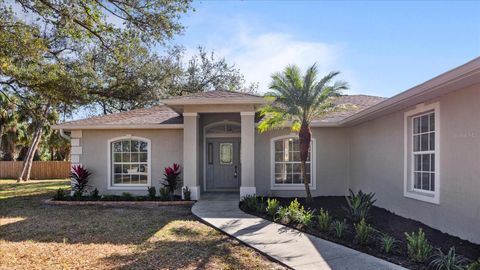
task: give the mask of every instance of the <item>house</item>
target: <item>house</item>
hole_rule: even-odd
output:
[[[403,216],[420,221],[430,226],[480,244],[480,57],[388,99],[362,95],[343,96],[336,102],[354,104],[354,110],[329,115],[312,123],[312,147],[307,167],[313,196],[346,195],[349,189],[376,193],[377,205]],[[94,173],[90,182],[103,194],[128,192],[145,195],[147,186],[159,186],[164,168],[175,162],[182,164],[184,185],[190,188],[193,199],[201,199],[203,192],[238,191],[240,195],[255,194],[275,196],[304,196],[304,188],[300,174],[298,144],[297,136],[287,128],[260,134],[254,129],[259,120],[255,116],[255,110],[266,102],[262,97],[241,93],[221,91],[212,91],[164,100],[163,105],[69,122],[53,126],[62,131],[71,131],[71,160],[73,164],[82,164]]]

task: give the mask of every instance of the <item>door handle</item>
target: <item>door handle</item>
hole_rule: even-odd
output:
[[[237,166],[235,166],[234,169],[234,177],[236,178],[238,174],[237,170]]]

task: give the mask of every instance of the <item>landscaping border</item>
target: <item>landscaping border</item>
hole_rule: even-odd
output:
[[[49,205],[66,205],[79,206],[83,205],[110,206],[192,206],[196,201],[99,201],[60,201],[51,199],[43,200],[43,203]]]

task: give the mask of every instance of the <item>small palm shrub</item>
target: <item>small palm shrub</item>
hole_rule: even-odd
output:
[[[423,263],[428,259],[430,254],[432,250],[432,246],[428,242],[422,229],[420,227],[417,235],[414,231],[410,234],[406,233],[405,234],[407,241],[407,247],[408,255],[411,260],[415,262]]]
[[[443,253],[441,249],[437,249],[433,256],[432,260],[430,264],[431,267],[437,270],[464,270],[466,267],[468,260],[462,256],[455,253],[455,247],[451,247],[448,253]]]
[[[369,210],[376,200],[373,199],[375,195],[374,193],[367,193],[369,194],[364,193],[360,190],[357,194],[354,194],[352,190],[349,188],[350,195],[346,199],[348,207],[343,207],[347,213],[348,218],[353,222],[358,222],[362,219],[367,219]]]
[[[77,196],[82,196],[88,186],[88,181],[91,174],[90,172],[81,165],[76,165],[72,167],[71,177],[73,185],[72,187],[74,194],[74,196],[79,197]]]
[[[63,189],[62,188],[58,188],[60,189],[57,189],[56,194],[54,196],[54,200],[64,200],[65,198],[65,193]]]
[[[333,226],[334,233],[337,238],[342,238],[344,231],[345,230],[347,225],[346,224],[346,220],[343,220],[341,223],[339,220],[335,220],[333,223],[332,228]]]
[[[242,198],[242,203],[246,209],[252,211],[256,211],[257,209],[258,201],[258,197],[255,195],[247,195]]]
[[[277,212],[280,206],[280,204],[278,200],[274,198],[272,199],[268,198],[270,199],[267,199],[267,204],[266,211],[268,214],[269,215],[273,217]]]
[[[258,197],[257,200],[258,202],[255,209],[257,213],[261,213],[265,212],[266,206],[264,199],[264,197]]]
[[[469,264],[466,269],[469,270],[480,270],[480,258],[475,261]]]
[[[314,211],[310,210],[308,210],[303,212],[302,218],[300,223],[305,226],[308,227],[310,227],[312,225],[314,217]]]
[[[321,208],[318,217],[318,222],[320,231],[328,231],[331,225],[331,221],[332,219],[328,212],[328,211],[325,210]]]
[[[151,200],[155,199],[156,195],[156,189],[153,185],[152,187],[148,187],[147,189],[148,195],[147,195],[149,199],[153,199]]]
[[[387,234],[382,234],[380,237],[380,246],[382,250],[385,254],[390,254],[396,242],[395,238]]]
[[[191,192],[189,188],[187,187],[189,186],[185,186],[183,189],[183,199],[188,201],[191,200]]]
[[[290,215],[288,207],[284,207],[280,206],[277,212],[275,220],[278,220],[283,223],[287,224],[291,222],[291,215]]]
[[[305,211],[303,206],[299,203],[297,199],[295,198],[290,204],[288,207],[288,213],[290,216],[290,218],[291,220],[296,222],[301,223],[303,215]]]
[[[124,198],[122,199],[129,201],[127,200],[132,200],[133,198],[132,194],[127,192],[124,192],[120,195]]]
[[[180,165],[179,165],[175,163],[170,167],[166,167],[164,170],[164,176],[163,181],[161,184],[166,188],[167,188],[172,195],[180,184],[181,179],[180,178],[181,170]]]
[[[163,187],[159,189],[159,196],[161,201],[170,201],[172,200],[172,196],[171,196],[172,194],[169,189],[168,189],[164,187]]]
[[[365,219],[361,219],[360,222],[354,224],[356,234],[355,237],[356,242],[361,245],[367,245],[374,230],[370,225],[366,223]]]

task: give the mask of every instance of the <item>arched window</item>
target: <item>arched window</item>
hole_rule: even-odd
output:
[[[117,138],[109,141],[110,157],[110,183],[109,187],[120,187],[124,186],[133,187],[137,186],[140,187],[150,186],[150,140],[136,137],[123,137],[121,138]]]
[[[273,138],[271,142],[272,152],[272,189],[300,189],[304,188],[304,180],[302,176],[301,167],[299,141],[298,136],[293,136],[289,135],[275,138]],[[309,182],[311,187],[315,187],[314,183],[315,177],[314,162],[312,152],[314,152],[314,144],[313,140],[310,146],[309,155],[306,164],[307,181]]]

